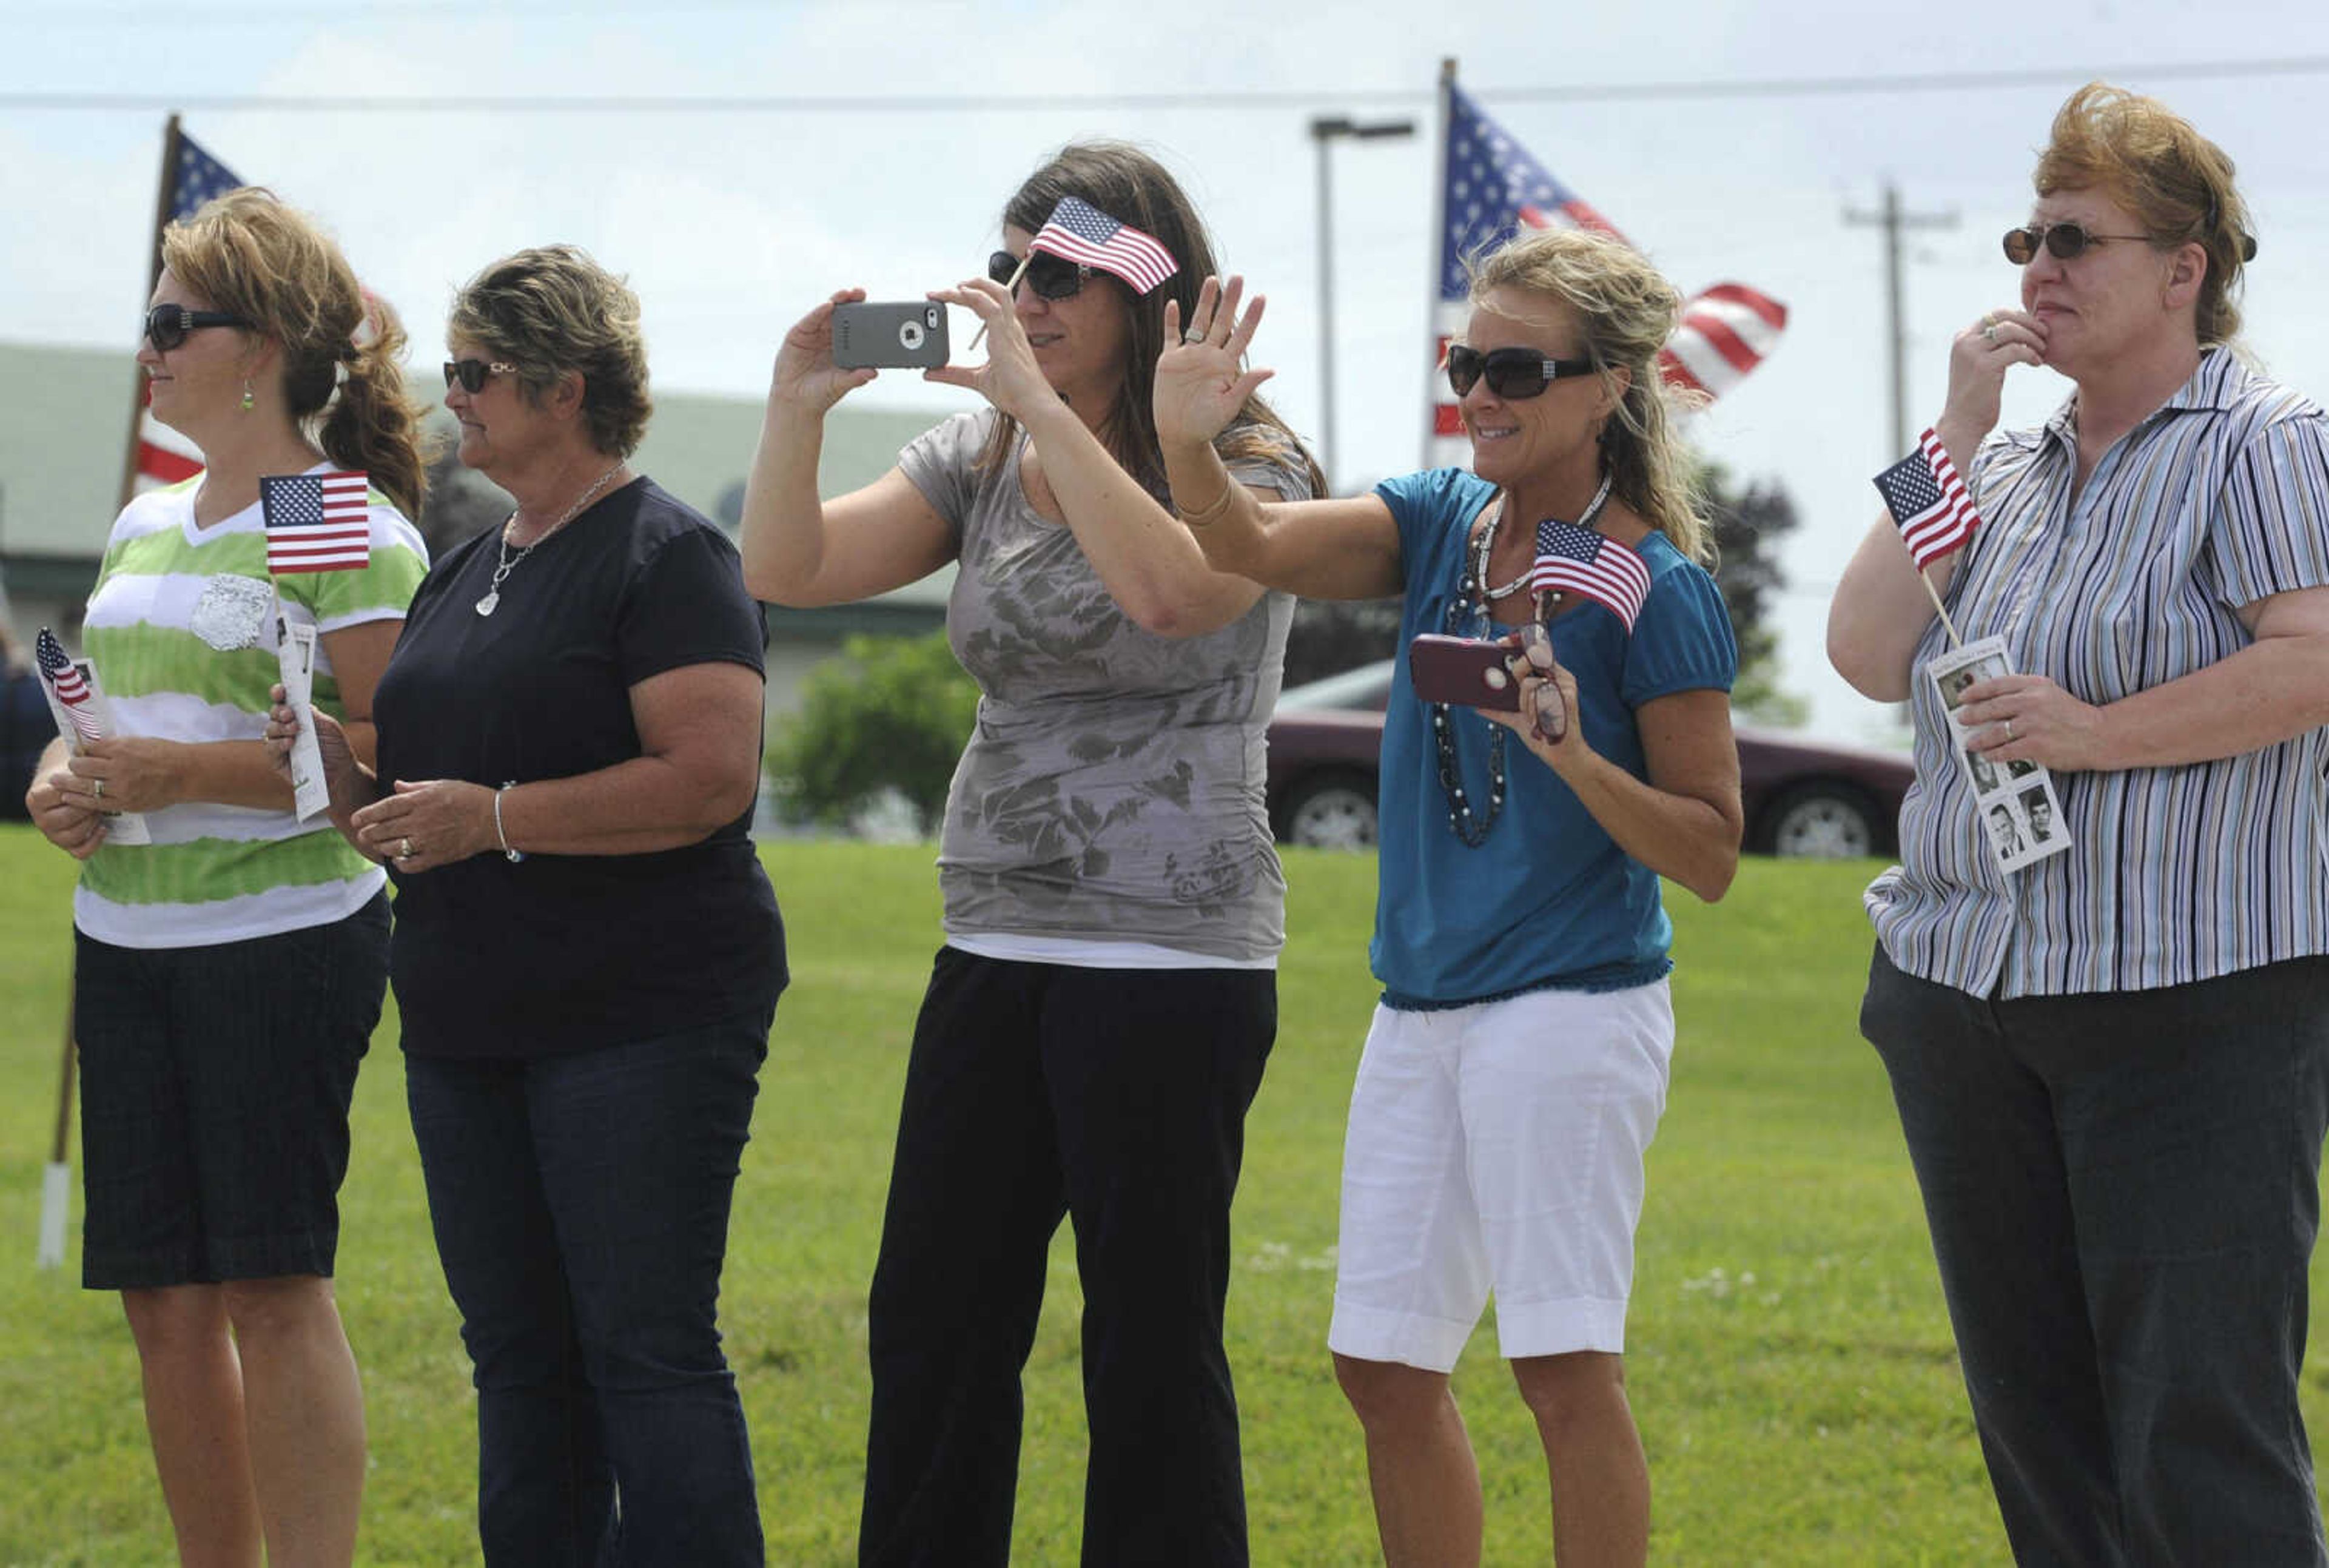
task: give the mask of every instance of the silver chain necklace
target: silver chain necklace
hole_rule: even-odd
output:
[[[481,618],[493,616],[500,600],[499,589],[514,567],[585,508],[594,497],[623,468],[627,459],[621,459],[599,477],[554,523],[532,543],[511,554],[509,545],[509,530],[518,514],[514,510],[500,532],[497,564],[492,576],[487,593],[476,602],[475,610]]]

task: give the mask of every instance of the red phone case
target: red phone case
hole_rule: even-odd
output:
[[[1436,634],[1421,634],[1411,641],[1409,651],[1410,679],[1417,696],[1425,701],[1517,713],[1519,704],[1519,684],[1506,670],[1506,660],[1516,653],[1514,646],[1505,641],[1468,639]]]

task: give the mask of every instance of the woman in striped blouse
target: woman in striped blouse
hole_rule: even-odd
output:
[[[385,990],[389,920],[383,874],[317,817],[303,823],[262,747],[280,622],[318,631],[315,699],[369,756],[372,692],[427,562],[415,527],[424,479],[417,418],[397,359],[405,337],[384,306],[367,301],[335,243],[264,190],[237,189],[168,229],[138,360],[155,416],[201,452],[201,474],[131,500],[113,526],[83,627],[116,732],[71,756],[52,746],[26,799],[39,830],[84,863],[76,896],[75,1015],[83,1071],[84,1286],[119,1292],[137,1349],[151,1450],[184,1562],[316,1564],[352,1561],[366,1462],[362,1392],[332,1288],[352,1091]],[[368,562],[360,568],[269,576],[260,477],[367,471]],[[110,842],[108,826],[118,811],[145,815],[150,844]]]
[[[1961,635],[2002,638],[2013,666],[1958,694],[1968,749],[2006,773],[2049,769],[2060,803],[2044,830],[2069,850],[2010,869],[1994,853],[1925,661],[1944,650],[1943,631],[1892,525],[1873,527],[1840,582],[1828,627],[1832,661],[1867,696],[1917,705],[1919,781],[1902,808],[1901,859],[1866,895],[1878,936],[1862,1025],[1886,1063],[1919,1182],[1982,1444],[2012,1546],[2021,1562],[2315,1563],[2327,1561],[2297,1396],[2329,1082],[2329,424],[2318,404],[2258,374],[2232,346],[2240,321],[2231,298],[2256,244],[2225,154],[2158,102],[2092,83],[2065,103],[2036,170],[2031,222],[2005,237],[2021,273],[2020,308],[1996,311],[1957,335],[1938,430],[1986,522],[1930,575]],[[2017,364],[2051,365],[2075,392],[2042,429],[1994,432],[2004,374]]]

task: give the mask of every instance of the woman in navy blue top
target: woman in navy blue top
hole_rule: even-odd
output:
[[[1477,1471],[1447,1377],[1494,1289],[1501,1344],[1547,1448],[1560,1557],[1639,1563],[1646,1554],[1649,1479],[1622,1383],[1623,1328],[1646,1148],[1664,1103],[1673,1034],[1662,874],[1714,901],[1734,874],[1742,817],[1728,700],[1737,655],[1655,360],[1680,311],[1675,291],[1630,247],[1584,232],[1554,231],[1518,239],[1475,265],[1471,317],[1447,365],[1475,455],[1471,471],[1442,468],[1387,482],[1363,497],[1268,505],[1231,482],[1206,443],[1267,372],[1241,368],[1261,302],[1239,316],[1240,280],[1205,286],[1184,338],[1158,364],[1155,414],[1177,510],[1214,567],[1315,598],[1403,597],[1403,632],[1509,638],[1522,709],[1506,718],[1419,700],[1402,664],[1388,707],[1381,767],[1381,883],[1372,965],[1385,987],[1358,1073],[1345,1155],[1335,1313],[1329,1338],[1342,1385],[1363,1422],[1384,1556],[1391,1564],[1477,1562],[1482,1507]],[[1582,546],[1639,593],[1564,593],[1541,625],[1532,578],[1540,522],[1580,524]]]

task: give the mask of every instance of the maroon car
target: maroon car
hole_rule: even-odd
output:
[[[1268,729],[1267,793],[1271,823],[1280,842],[1314,847],[1365,848],[1377,842],[1376,784],[1381,730],[1394,666],[1387,659],[1285,692]],[[1743,727],[1737,732],[1748,850],[1792,856],[1856,857],[1893,854],[1899,810],[1914,770],[1903,753],[1818,742],[1789,732]]]

